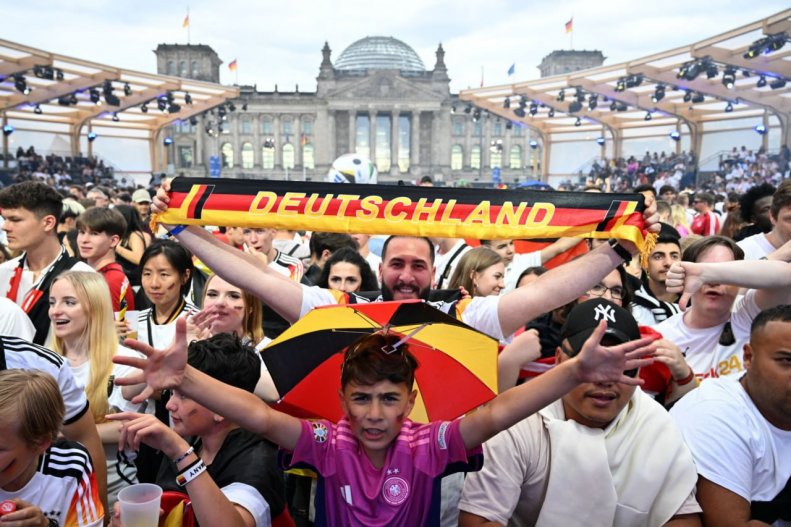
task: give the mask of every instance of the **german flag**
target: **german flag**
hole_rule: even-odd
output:
[[[252,227],[270,227],[293,230],[487,239],[528,239],[570,236],[606,239],[612,237],[629,240],[641,247],[644,241],[642,213],[645,204],[640,194],[611,194],[512,190],[344,184],[274,181],[178,177],[171,182],[170,209],[154,219],[162,223]]]

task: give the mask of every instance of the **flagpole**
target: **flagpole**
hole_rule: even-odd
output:
[[[188,36],[188,42],[187,40],[188,45],[190,44],[191,40],[191,26],[189,18],[189,6],[188,4],[187,11],[187,18],[188,24],[187,22]]]

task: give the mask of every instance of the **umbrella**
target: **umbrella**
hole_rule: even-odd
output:
[[[526,180],[519,183],[519,188],[527,188],[535,190],[554,190],[549,184],[539,181],[535,180]]]
[[[493,398],[497,392],[497,341],[420,300],[399,302],[375,302],[364,304],[323,306],[312,310],[262,350],[262,357],[279,393],[284,395],[279,404],[280,409],[294,415],[324,418],[336,422],[343,416],[337,394],[340,387],[341,366],[346,348],[364,335],[385,329],[402,337],[412,334],[407,343],[420,364],[415,373],[415,387],[418,393],[410,418],[417,422],[454,419]]]

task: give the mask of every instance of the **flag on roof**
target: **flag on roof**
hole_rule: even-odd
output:
[[[184,19],[183,22],[182,27],[184,28],[188,28],[189,26],[190,21],[189,20],[189,14],[187,14]]]
[[[508,70],[507,74],[510,76],[514,74],[515,72],[515,63],[513,63]]]
[[[236,71],[237,67],[237,59],[235,59],[229,63],[228,66],[229,70],[232,71]]]
[[[567,33],[571,33],[573,30],[573,18],[572,16],[565,24],[565,32]]]

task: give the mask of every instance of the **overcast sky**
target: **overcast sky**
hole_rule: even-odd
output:
[[[280,90],[314,90],[324,42],[328,40],[335,60],[350,43],[366,36],[395,36],[413,47],[429,70],[434,66],[437,44],[444,44],[452,91],[480,86],[482,66],[485,85],[537,78],[540,59],[555,49],[567,49],[572,45],[563,25],[573,16],[573,48],[601,50],[611,64],[689,44],[787,9],[789,0],[610,0],[590,1],[570,0],[534,1],[521,0],[357,0],[345,1],[199,0],[172,2],[145,0],[36,0],[4,1],[1,38],[48,51],[119,67],[154,73],[157,67],[153,51],[159,43],[187,43],[188,31],[181,26],[189,8],[190,42],[210,45],[225,63],[221,68],[221,82],[244,84],[256,84],[259,90],[270,90],[278,83]],[[237,58],[238,73],[230,72],[226,65]],[[508,78],[507,69],[515,63],[516,75]]]

